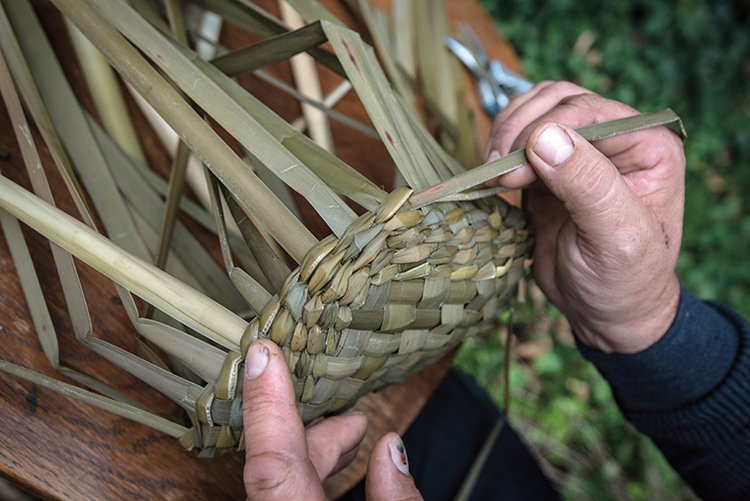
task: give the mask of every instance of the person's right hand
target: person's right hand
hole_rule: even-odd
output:
[[[573,130],[590,124],[636,115],[637,111],[621,103],[609,100],[568,82],[544,82],[514,100],[496,119],[487,149],[489,161],[526,146],[529,166],[497,178],[496,183],[509,188],[530,186],[524,202],[535,234],[534,270],[536,281],[547,296],[568,318],[578,338],[585,344],[606,352],[634,353],[644,350],[661,338],[673,321],[679,303],[680,287],[674,271],[682,234],[685,159],[680,138],[665,127],[639,131],[590,144]]]

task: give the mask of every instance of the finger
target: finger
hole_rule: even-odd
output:
[[[555,196],[563,202],[576,228],[579,242],[590,251],[584,258],[595,261],[595,265],[609,269],[633,264],[631,261],[641,256],[652,235],[642,234],[653,217],[632,191],[617,169],[604,155],[572,129],[554,123],[541,125],[530,137],[527,144],[529,161],[540,179]]]
[[[503,120],[499,125],[492,139],[493,149],[497,150],[500,155],[504,156],[523,144],[519,139],[520,134],[533,122],[557,106],[564,99],[574,95],[593,94],[592,92],[569,82],[555,82],[542,88],[530,99],[526,100],[509,114],[505,115]]]
[[[517,136],[511,147],[514,150],[524,147],[532,133],[543,123],[552,122],[564,124],[570,128],[578,128],[583,126],[626,117],[638,114],[636,110],[622,103],[610,100],[590,92],[566,95],[550,110],[532,119]],[[671,140],[677,140],[676,135],[662,146],[654,143],[664,138],[656,138],[653,130],[649,130],[596,142],[597,148],[616,164],[622,174],[656,164],[657,157],[674,146]],[[496,184],[511,189],[524,187],[532,183],[536,178],[536,172],[528,166],[496,179]],[[550,86],[543,101],[568,90],[575,90],[577,86],[560,86]],[[654,144],[654,148],[647,148],[652,152],[647,155],[639,154],[633,146],[641,143],[645,140],[650,144]],[[658,134],[672,134],[664,128]],[[533,116],[526,114],[526,110],[519,110],[528,118]],[[640,134],[651,134],[644,137]]]
[[[555,267],[557,260],[557,243],[560,229],[569,217],[562,202],[553,195],[541,182],[537,181],[528,191],[523,198],[524,206],[529,222],[530,228],[534,235],[533,268],[535,279],[552,303],[556,305],[560,304],[560,294],[556,287]],[[538,185],[542,185],[541,189]]]
[[[306,430],[309,457],[313,464],[321,481],[343,468],[353,459],[364,436],[367,428],[367,419],[363,413],[356,412],[328,418],[310,427]]]
[[[661,162],[676,152],[682,152],[682,147],[679,137],[664,126],[646,130],[632,132],[596,142],[596,148],[613,162],[622,174],[647,169]],[[575,129],[585,126],[637,115],[637,110],[623,103],[605,98],[592,92],[564,97],[555,107],[531,122],[519,135],[512,149],[524,147],[533,131],[541,124],[547,122],[556,122]],[[664,162],[670,165],[678,165],[680,162]]]
[[[394,433],[388,433],[377,442],[370,457],[366,482],[366,498],[370,501],[387,501],[397,499],[402,501],[423,499],[416,487],[412,477],[409,473],[409,463],[403,443],[400,437]]]
[[[525,93],[515,96],[510,100],[508,105],[498,116],[499,122],[502,123],[506,121],[513,113],[527,102],[534,98],[543,90],[555,84],[555,81],[542,81],[535,85],[532,89]]]
[[[543,82],[519,99],[513,101],[511,106],[502,113],[495,122],[490,140],[487,147],[487,161],[496,160],[523,146],[531,131],[531,126],[539,122],[543,116],[559,105],[561,101],[572,96],[594,94],[583,88],[569,82]],[[499,185],[509,189],[515,189],[522,188],[531,184],[536,180],[536,174],[530,167],[525,166],[489,182],[490,185]],[[564,119],[558,121],[565,123]]]
[[[243,413],[246,454],[244,479],[249,499],[324,499],[322,487],[312,463],[307,459],[307,448],[304,428],[295,404],[296,400],[290,372],[282,353],[274,343],[262,339],[250,346],[245,362],[245,376],[243,384]]]
[[[497,115],[493,121],[489,137],[485,146],[484,158],[488,160],[488,156],[493,148],[493,138],[497,135],[497,131],[500,127],[514,111],[531,99],[535,97],[541,90],[555,83],[552,81],[543,81],[535,85],[532,89],[525,93],[512,97],[509,102],[508,106]]]

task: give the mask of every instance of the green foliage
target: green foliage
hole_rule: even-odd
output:
[[[750,57],[750,18],[748,5],[740,0],[700,0],[605,2],[562,0],[482,0],[518,53],[528,75],[534,80],[570,80],[645,112],[671,107],[684,119],[689,135],[687,143],[686,210],[683,245],[677,271],[688,288],[701,297],[725,302],[750,317],[750,217]],[[541,456],[544,465],[567,499],[680,499],[692,496],[649,440],[639,435],[621,416],[606,381],[578,354],[558,312],[540,300],[532,300],[517,311],[514,332],[518,337],[515,359],[511,368],[511,419]],[[468,344],[459,354],[458,364],[485,385],[500,406],[503,400],[502,379],[504,345],[500,336]]]
[[[544,306],[542,311],[525,305],[516,315],[518,322],[512,327],[521,343],[514,350],[515,359],[510,366],[510,419],[540,456],[547,473],[557,484],[564,496],[569,499],[690,499],[690,494],[653,444],[625,421],[615,403],[608,385],[590,364],[581,357],[574,346],[566,324],[552,306]],[[502,382],[505,332],[500,332],[484,340],[472,340],[463,347],[457,358],[458,365],[481,381],[501,409],[505,401]]]
[[[684,283],[701,297],[729,303],[745,315],[750,317],[750,267],[747,262],[747,249],[750,243],[750,196],[750,126],[750,7],[740,0],[658,2],[639,0],[627,2],[484,0],[486,6],[519,54],[529,76],[534,80],[571,80],[613,99],[622,101],[642,111],[652,111],[671,106],[685,121],[690,136],[685,146],[688,163],[685,229],[679,271]]]

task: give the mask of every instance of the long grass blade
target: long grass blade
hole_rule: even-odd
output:
[[[234,264],[230,247],[228,242],[225,217],[226,211],[222,210],[222,195],[220,191],[219,184],[215,177],[208,170],[206,173],[209,183],[213,211],[216,222],[224,262],[229,276],[236,288],[244,297],[257,317],[272,298],[269,290],[276,291],[281,287],[274,285],[267,276],[283,270],[276,262],[271,264],[274,268],[270,270],[264,267],[258,267],[256,274],[252,276]],[[281,266],[285,266],[282,261]]]
[[[0,360],[0,370],[65,395],[79,400],[107,411],[153,428],[174,438],[179,438],[189,430],[182,426],[143,410],[137,407],[103,397],[92,392],[70,385],[6,361]]]
[[[188,365],[194,373],[209,384],[214,384],[226,357],[226,352],[193,336],[188,336],[182,331],[149,319],[142,318],[135,325],[138,333],[150,342],[157,346],[166,353]]]
[[[147,162],[125,104],[115,73],[102,55],[72,23],[66,21],[66,26],[80,63],[87,83],[96,107],[105,129],[115,141],[127,154],[140,161]]]
[[[407,75],[412,78],[416,78],[415,41],[414,25],[415,15],[414,2],[392,2],[393,43],[394,59],[398,67]]]
[[[410,113],[416,113],[414,95],[407,81],[395,62],[393,55],[393,49],[390,43],[391,39],[382,12],[377,12],[372,9],[368,0],[347,0],[347,4],[359,13],[372,37],[375,48],[383,64],[384,70],[402,102]],[[394,4],[409,4],[412,2],[394,2]]]
[[[58,133],[93,201],[95,207],[108,233],[116,244],[145,259],[150,259],[150,253],[138,233],[132,220],[128,216],[127,207],[118,190],[99,148],[95,141],[73,92],[69,85],[49,43],[29,3],[25,2],[6,2],[5,7],[21,47],[25,54],[34,56],[26,59]]]
[[[224,73],[230,76],[234,76],[247,72],[251,72],[266,66],[287,60],[293,56],[322,44],[327,41],[319,23],[313,23],[291,31],[267,38],[258,42],[215,58],[211,62]],[[344,70],[339,67],[339,73]]]
[[[340,235],[357,216],[342,200],[296,157],[280,145],[264,127],[242,109],[235,106],[232,99],[214,82],[198,69],[196,64],[135,13],[130,7],[120,1],[83,0],[90,8],[98,10],[102,22],[112,21],[112,25],[149,56],[184,92],[242,144],[261,162],[274,172],[288,185],[308,200],[336,235]],[[119,14],[104,19],[103,13],[112,11],[115,5]],[[61,5],[71,0],[60,1]]]
[[[46,306],[43,293],[34,269],[34,265],[25,242],[21,227],[17,220],[4,211],[0,211],[0,224],[10,251],[11,257],[15,265],[31,315],[43,352],[53,367],[59,366],[59,348],[52,319]]]
[[[193,412],[195,408],[195,402],[202,391],[202,387],[164,369],[152,363],[146,361],[116,346],[96,338],[90,338],[87,343],[88,347],[100,356],[106,359],[165,395],[188,412]]]
[[[188,46],[189,42],[187,36],[187,31],[182,9],[183,0],[165,0],[165,3],[170,31],[176,40],[183,45]]]
[[[173,162],[168,183],[169,189],[165,205],[165,209],[162,221],[158,248],[156,254],[155,265],[160,268],[164,268],[169,251],[176,222],[176,218],[182,193],[184,189],[186,176],[187,167],[190,151],[188,146],[184,142],[180,141]]]
[[[184,189],[190,152],[189,147],[183,141],[179,141],[174,155],[168,183],[169,187],[163,215],[158,246],[154,262],[157,267],[164,269],[169,252],[175,225],[180,200]],[[166,0],[167,15],[172,35],[176,40],[184,45],[188,44],[187,34],[183,17],[181,3],[177,0]]]
[[[390,87],[371,50],[365,46],[358,34],[330,23],[322,23],[332,45],[370,116],[385,145],[395,162],[397,167],[412,188],[423,189],[440,181],[421,148],[402,107],[390,91]]]
[[[235,219],[242,233],[245,240],[273,287],[272,293],[278,293],[291,273],[291,271],[286,265],[283,260],[270,246],[252,220],[246,217],[242,212],[236,200],[230,194],[224,193],[225,196],[229,196],[227,202],[232,215]]]
[[[278,19],[256,5],[244,0],[240,1],[226,0],[190,0],[194,3],[221,15],[225,19],[253,33],[267,37],[285,34],[290,30]],[[343,76],[340,64],[334,55],[328,51],[317,47],[312,47],[306,51],[321,64],[334,72]]]
[[[296,261],[300,262],[306,253],[317,241],[311,234],[244,165],[242,161],[190,107],[179,96],[169,83],[161,77],[121,35],[113,32],[106,21],[92,9],[82,9],[79,2],[68,0],[54,0],[55,4],[65,12],[102,52],[115,67],[154,107],[191,147],[192,151],[201,158],[233,193],[243,193],[241,203],[245,212],[252,213],[269,228],[275,238]]]
[[[307,54],[297,54],[289,59],[296,87],[302,95],[320,101],[323,97],[319,76],[313,58]],[[329,152],[334,152],[334,145],[329,122],[325,113],[318,109],[306,103],[302,103],[302,112],[307,121],[309,134],[314,141]],[[282,18],[291,28],[301,28],[304,24],[302,16],[284,0],[279,0]]]
[[[174,229],[174,245],[172,249],[174,256],[168,260],[167,270],[183,280],[188,276],[200,283],[200,289],[215,300],[220,302],[233,311],[239,311],[244,308],[244,303],[238,295],[210,254],[202,246],[182,223],[177,220]],[[164,203],[152,188],[138,173],[138,168],[133,165],[137,162],[125,154],[92,119],[91,126],[109,165],[113,168],[119,188],[132,205],[134,213],[138,213],[149,225],[153,234],[158,231],[161,215],[165,212]],[[172,264],[181,262],[189,274],[177,273]]]
[[[472,188],[493,178],[513,171],[527,164],[527,159],[525,149],[519,149],[506,156],[470,170],[449,180],[410,196],[410,202],[416,206],[421,206],[431,203]],[[682,137],[686,137],[685,129],[680,118],[670,108],[659,112],[647,113],[584,127],[577,130],[586,140],[592,142],[648,128],[660,126],[666,126],[673,130]]]
[[[185,285],[177,279],[114,245],[111,241],[95,232],[77,220],[41,200],[6,178],[0,176],[0,206],[55,243],[110,278],[179,321],[219,344],[230,349],[237,349],[247,323],[224,307]]]

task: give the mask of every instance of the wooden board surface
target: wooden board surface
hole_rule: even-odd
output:
[[[243,499],[242,454],[232,454],[206,460],[184,451],[175,440],[149,429],[0,373],[0,474],[30,493],[49,499]],[[61,343],[62,362],[87,371],[171,419],[180,420],[180,412],[171,402],[124,372],[75,342],[46,240],[25,228],[25,234],[36,264]],[[333,498],[362,477],[369,448],[382,433],[389,430],[404,432],[451,363],[449,358],[401,383],[362,400],[357,406],[369,414],[371,425],[357,462],[329,481],[328,492]],[[0,237],[0,358],[59,378],[42,353],[5,240]],[[132,329],[111,283],[89,267],[78,263],[94,326],[94,335],[138,353]],[[333,132],[337,140],[337,154],[389,189],[394,169],[383,146],[333,122]],[[517,68],[517,61],[510,47],[498,36],[493,23],[475,0],[447,0],[452,21],[468,20],[488,47],[490,54]],[[37,10],[80,100],[89,109],[93,108],[59,17],[54,8],[42,2]],[[0,110],[0,149],[8,153],[7,159],[0,159],[0,169],[6,176],[28,188],[29,184],[4,106]],[[150,135],[144,134],[143,143],[151,161],[164,169],[169,164],[166,154]],[[55,193],[64,194],[62,180],[56,175],[44,146],[40,150]],[[364,114],[355,97],[349,96],[337,109],[364,120]],[[280,96],[270,103],[287,118],[297,117],[298,109]],[[223,35],[224,42],[238,47],[249,42],[230,29]],[[477,116],[480,139],[484,142],[490,123],[480,112]],[[318,217],[309,217],[308,224],[319,237],[325,231]],[[73,204],[66,196],[58,195],[58,206],[74,214]],[[335,12],[348,17],[347,11],[334,2],[326,2]],[[289,79],[289,67],[280,64],[274,71]],[[246,85],[263,86],[257,79],[243,78]],[[333,86],[324,70],[323,89]],[[135,112],[141,130],[148,130],[142,118]],[[35,130],[36,145],[44,145]]]

